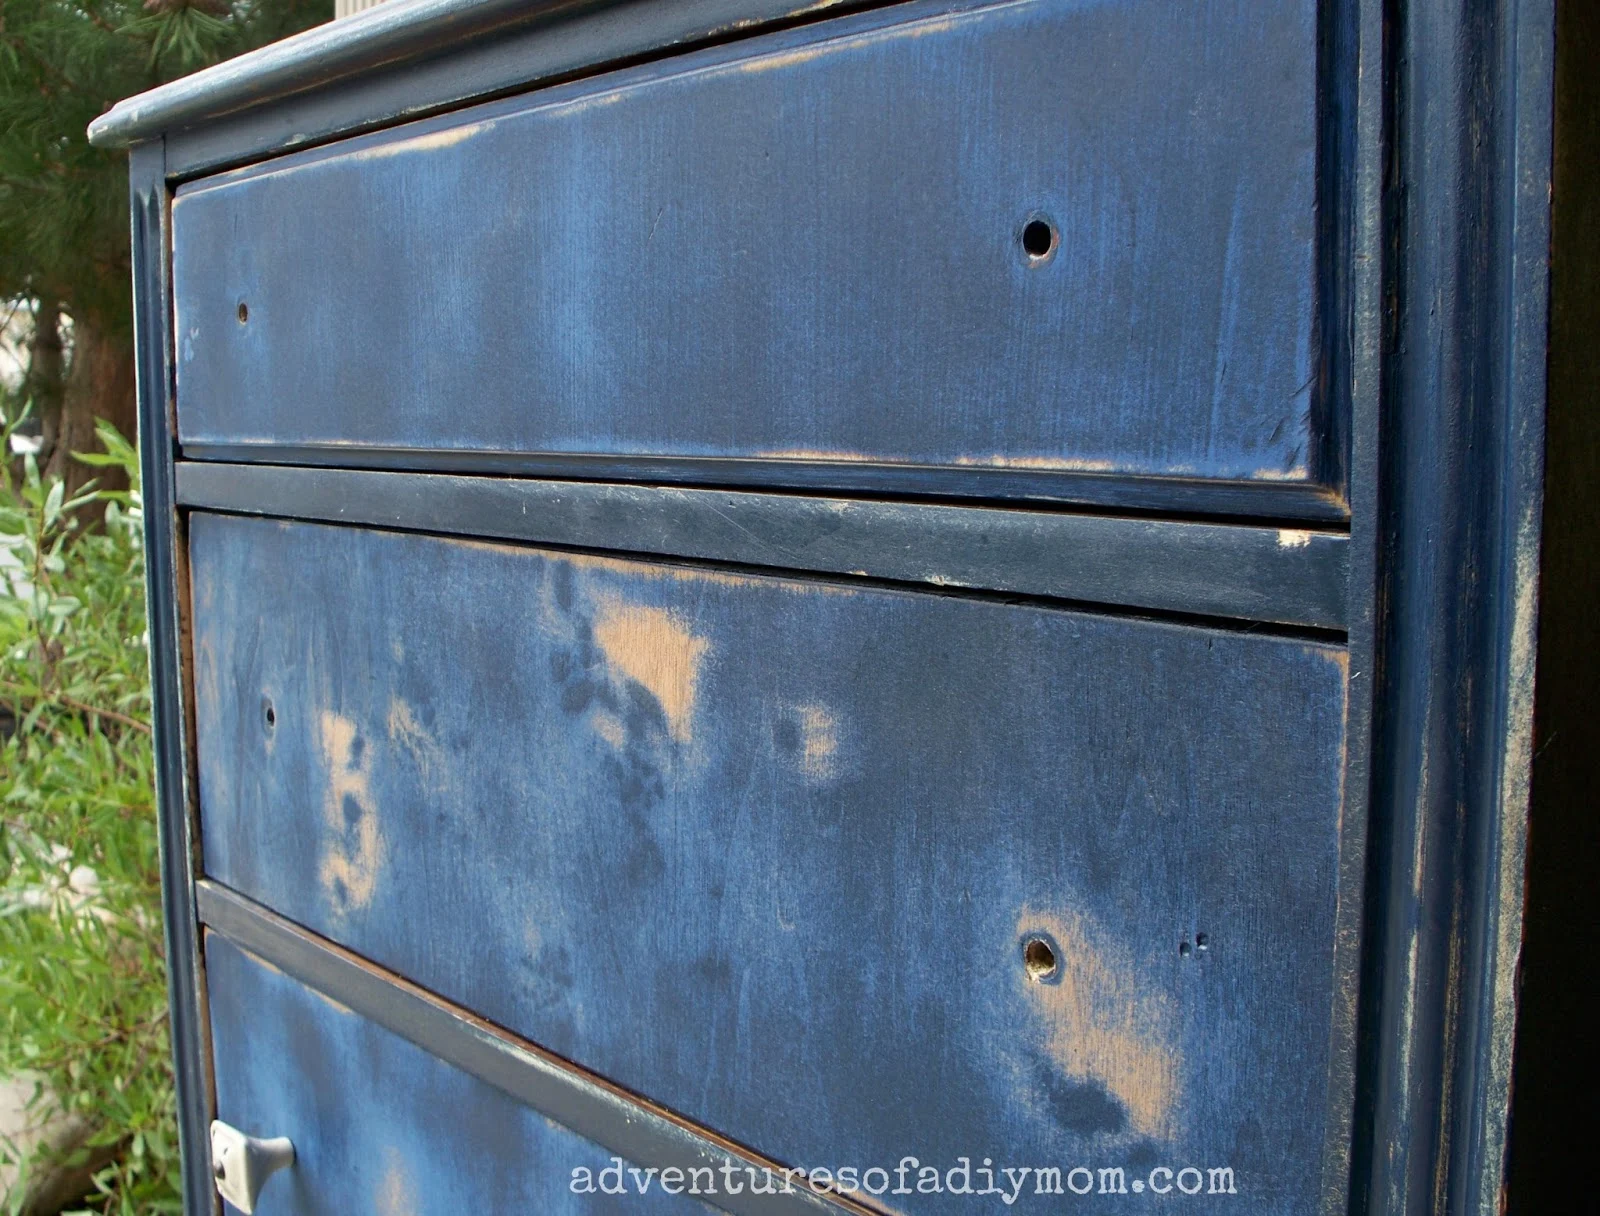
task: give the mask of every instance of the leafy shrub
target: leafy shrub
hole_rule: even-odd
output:
[[[178,1211],[178,1159],[166,1007],[143,588],[142,522],[135,452],[112,428],[102,425],[100,436],[108,455],[79,458],[125,469],[134,490],[116,493],[89,491],[67,501],[61,483],[43,480],[29,456],[19,472],[0,455],[0,753],[0,1075],[33,1074],[94,1131],[79,1158],[110,1161],[95,1170],[87,1210],[129,1213]],[[0,416],[0,441],[9,439],[10,425]]]

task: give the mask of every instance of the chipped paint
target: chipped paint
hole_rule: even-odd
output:
[[[384,1149],[384,1171],[375,1197],[375,1210],[383,1216],[415,1216],[417,1209],[414,1189],[403,1159],[396,1147],[389,1146]]]
[[[1170,1135],[1180,1087],[1175,1015],[1169,995],[1140,983],[1138,961],[1125,945],[1108,940],[1086,917],[1070,911],[1051,912],[1025,907],[1016,921],[1017,941],[1043,930],[1059,945],[1060,981],[1037,983],[1018,965],[1015,978],[1038,1014],[1048,1056],[1062,1073],[1076,1082],[1098,1083],[1125,1108],[1131,1130],[1150,1137]]]
[[[801,771],[812,780],[827,780],[836,774],[839,745],[838,726],[834,715],[823,706],[809,705],[800,707],[797,712],[801,734],[800,761]]]
[[[553,562],[564,562],[576,569],[616,574],[631,580],[643,578],[744,588],[760,586],[772,581],[752,576],[731,574],[723,571],[687,566],[679,566],[583,554],[570,554],[543,550],[541,554]]]
[[[617,104],[642,85],[636,85],[596,93],[553,103],[536,111],[542,118],[551,117],[568,118],[576,114]]]
[[[785,915],[781,893],[774,889],[774,919],[780,930],[786,932],[794,932],[797,926],[792,916]]]
[[[318,875],[336,914],[364,909],[373,897],[382,850],[378,821],[369,786],[371,753],[360,745],[355,722],[328,710],[319,719],[319,743],[329,779],[323,805],[328,842]]]
[[[591,712],[590,723],[595,732],[608,744],[615,749],[621,751],[626,747],[627,741],[626,725],[617,715],[603,708],[597,708]]]
[[[1277,547],[1288,549],[1303,548],[1310,546],[1312,533],[1306,530],[1290,529],[1278,529],[1277,534]]]
[[[355,1011],[343,1003],[315,988],[307,986],[305,990],[318,999],[325,1005],[342,1016],[356,1017]]]
[[[519,557],[536,556],[553,564],[563,564],[585,572],[602,572],[623,576],[630,580],[651,579],[735,587],[769,586],[778,583],[809,589],[820,584],[803,583],[763,576],[744,576],[717,570],[554,550],[467,537],[431,537],[436,543]]]
[[[224,942],[229,946],[242,954],[254,964],[275,975],[282,976],[286,974],[280,967],[264,957],[239,946],[211,929],[205,929],[205,936],[208,947],[213,939]]]
[[[835,582],[821,581],[805,581],[774,575],[744,575],[689,565],[671,565],[595,555],[523,548],[480,541],[462,540],[452,537],[445,543],[461,543],[525,554],[531,551],[552,562],[562,562],[585,572],[602,572],[622,576],[631,581],[643,579],[705,584],[734,588],[780,588],[798,594],[854,597],[862,592],[861,588]]]
[[[348,161],[372,161],[417,152],[434,151],[462,143],[491,130],[496,124],[494,119],[439,130],[406,138],[378,143],[345,153]],[[314,161],[294,168],[309,168],[326,162]]]
[[[806,46],[797,47],[783,52],[753,57],[735,62],[730,68],[743,75],[754,75],[798,66],[834,55],[841,49],[836,43],[822,42]]]
[[[884,461],[883,457],[869,454],[840,450],[797,448],[781,448],[777,449],[757,450],[751,454],[751,459],[820,462],[869,463]]]
[[[251,167],[235,175],[219,176],[219,180],[197,183],[174,201],[174,223],[179,222],[196,200],[207,194],[233,192],[256,183],[282,179],[357,162],[370,162],[416,152],[429,152],[447,148],[488,132],[502,120],[493,118],[399,138],[377,137],[369,143],[356,143],[333,157],[323,152],[313,152],[308,155],[286,157],[279,163]],[[338,442],[359,445],[360,441],[346,439]],[[270,442],[270,438],[262,437],[259,441]]]
[[[969,467],[1086,472],[1124,472],[1126,467],[1123,463],[1107,459],[1076,459],[1062,455],[1015,456],[996,454],[982,457],[966,456],[955,457],[950,463],[958,466]],[[1168,474],[1181,470],[1167,469],[1162,472]]]
[[[446,771],[445,754],[433,736],[420,724],[410,706],[399,697],[392,697],[386,723],[390,740],[405,749],[412,757],[425,788],[436,791],[441,788]]]
[[[680,743],[690,742],[700,666],[708,649],[708,642],[694,635],[678,614],[659,607],[628,603],[612,593],[598,597],[593,635],[615,677],[636,682],[655,698],[666,717],[672,737]]]
[[[1246,480],[1285,482],[1307,481],[1309,476],[1308,467],[1303,463],[1298,463],[1283,469],[1267,467],[1260,468],[1247,475]]]
[[[1517,978],[1521,960],[1532,775],[1539,608],[1540,505],[1528,503],[1517,522],[1512,608],[1506,656],[1503,752],[1500,759],[1499,815],[1492,957],[1489,1004],[1491,1017],[1487,1045],[1489,1107],[1495,1110],[1506,1110],[1511,1090],[1517,1014]],[[1504,1178],[1506,1145],[1504,1123],[1493,1128],[1485,1146],[1485,1198],[1492,1198],[1490,1181]]]
[[[902,41],[948,32],[972,18],[971,13],[960,16],[941,15],[908,22],[843,38],[825,40],[779,52],[737,61],[723,69],[748,75],[802,65],[823,58],[856,51],[867,50],[883,43]]]

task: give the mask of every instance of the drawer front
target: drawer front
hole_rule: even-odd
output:
[[[959,10],[915,4],[810,27],[415,123],[183,187],[173,211],[180,437],[187,445],[348,445],[487,453],[800,460],[1099,472],[1289,482],[1318,479],[1326,421],[1316,391],[1317,5],[1293,1],[1024,0]],[[1025,252],[1032,218],[1056,229],[1043,258]]]
[[[1244,1189],[1216,1210],[1306,1213],[1322,1195],[1325,1136],[1348,1116],[1334,959],[1345,683],[1344,650],[1326,644],[949,597],[732,575],[410,535],[197,514],[190,519],[199,769],[205,872],[248,896],[591,1070],[784,1163],[835,1167],[992,1157],[1020,1164],[1233,1167]],[[930,1210],[941,1198],[918,1195],[903,1210]]]
[[[214,933],[209,935],[205,951],[219,1119],[258,1137],[287,1136],[295,1146],[294,1167],[268,1178],[255,1209],[258,1216],[419,1216],[457,1212],[563,1214],[616,1211],[606,1196],[573,1192],[575,1169],[596,1177],[613,1162],[609,1153],[319,994]],[[686,1197],[667,1196],[657,1186],[627,1199],[628,1210],[687,1216],[707,1210]]]

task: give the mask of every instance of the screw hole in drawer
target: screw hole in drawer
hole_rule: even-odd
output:
[[[247,323],[249,318],[249,309],[246,302],[240,301],[237,307],[237,316],[238,322],[242,325]]]
[[[1181,957],[1188,958],[1195,953],[1206,953],[1209,948],[1209,938],[1207,933],[1199,932],[1194,935],[1193,946],[1186,937],[1180,944],[1179,953]]]
[[[1048,218],[1041,215],[1034,215],[1025,222],[1020,233],[1020,243],[1029,263],[1040,264],[1050,259],[1058,245],[1059,235],[1054,225]]]
[[[272,730],[276,724],[276,712],[272,702],[268,699],[263,701],[263,717],[265,725],[268,730]]]
[[[1059,949],[1054,941],[1043,935],[1031,935],[1023,943],[1023,960],[1025,969],[1030,979],[1042,983],[1053,983],[1059,978],[1061,966],[1059,956]]]

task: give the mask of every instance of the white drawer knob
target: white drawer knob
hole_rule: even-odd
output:
[[[213,1121],[210,1128],[212,1170],[219,1195],[246,1216],[251,1216],[262,1187],[270,1175],[294,1163],[296,1151],[288,1138],[257,1139],[221,1121]]]

